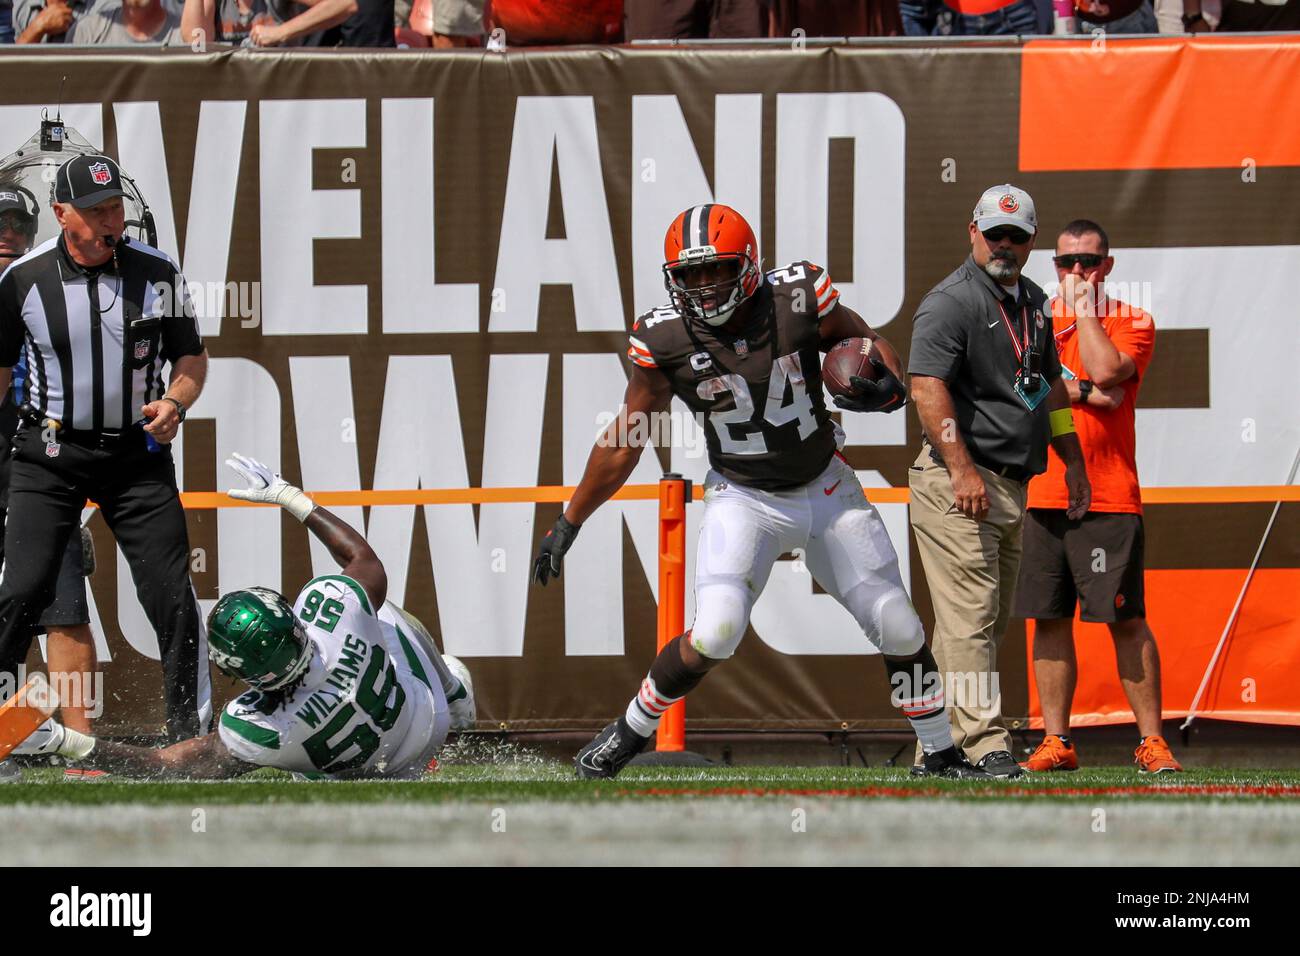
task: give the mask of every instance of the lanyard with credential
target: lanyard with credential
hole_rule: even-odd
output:
[[[1038,336],[1036,328],[1031,337],[1028,303],[1022,306],[1021,313],[1023,340],[1017,335],[1006,310],[999,299],[997,303],[1006,330],[1011,340],[1019,365],[1013,384],[1014,391],[1031,411],[1037,407],[1049,389],[1040,373],[1041,353],[1037,345]]]
[[[1029,326],[1027,306],[1022,307],[1021,312],[1023,339],[1016,333],[1009,316],[1000,299],[996,303],[1002,318],[1006,330],[1011,340],[1017,360],[1023,365],[1025,352],[1029,347]]]

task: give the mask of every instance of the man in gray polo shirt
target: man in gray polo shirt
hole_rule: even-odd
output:
[[[978,767],[995,776],[1016,777],[1023,772],[1010,752],[1011,738],[1002,720],[996,673],[998,646],[1008,623],[1021,554],[1021,539],[1029,479],[1045,470],[1049,440],[1065,463],[1070,519],[1081,517],[1089,508],[1090,490],[1055,347],[1051,316],[1043,289],[1020,275],[1038,231],[1033,201],[1024,190],[1002,184],[983,193],[968,226],[972,255],[924,298],[915,317],[908,370],[925,440],[909,475],[910,513],[935,611],[933,650],[941,673],[948,674],[954,741]]]

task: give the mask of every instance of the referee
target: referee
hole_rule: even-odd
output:
[[[87,498],[97,503],[129,563],[139,599],[157,635],[163,666],[168,738],[175,741],[198,735],[211,706],[198,606],[188,575],[189,545],[169,444],[204,384],[208,362],[183,279],[172,260],[154,248],[126,238],[121,174],[114,160],[104,155],[79,155],[67,161],[56,173],[53,209],[62,231],[8,268],[0,279],[0,392],[13,385],[21,422],[13,443],[9,510],[5,527],[5,551],[9,559],[0,586],[0,673],[16,674],[30,647],[31,626],[53,595],[61,559]],[[163,382],[163,365],[171,364],[170,380]]]
[[[71,685],[73,695],[60,697],[61,722],[83,733],[92,733],[88,714],[90,689],[88,683],[95,669],[95,650],[86,592],[86,578],[93,566],[93,544],[84,526],[79,534],[70,535],[60,566],[53,602],[39,614],[36,631],[47,634],[47,664],[53,681],[59,673],[76,681],[65,680],[61,694],[66,696]],[[39,208],[34,196],[21,184],[8,180],[0,182],[0,272],[30,251],[38,230]],[[11,442],[18,426],[18,412],[10,394],[0,395],[0,528],[7,514]],[[9,761],[0,761],[0,781],[21,778],[21,772]],[[94,772],[67,767],[65,776],[82,777]],[[3,536],[0,532],[0,567],[4,561]]]

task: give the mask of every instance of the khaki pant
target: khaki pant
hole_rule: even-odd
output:
[[[997,651],[1009,620],[1022,550],[1021,542],[1028,486],[978,467],[991,505],[986,519],[977,522],[957,511],[947,468],[931,459],[929,444],[925,444],[909,472],[911,524],[916,536],[935,612],[932,647],[940,672],[944,674],[955,744],[974,762],[997,750],[1011,751],[1011,739],[1003,721],[997,674]],[[916,761],[922,759],[919,742]]]

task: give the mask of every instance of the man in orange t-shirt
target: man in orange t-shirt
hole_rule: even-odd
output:
[[[1141,738],[1134,757],[1143,772],[1181,771],[1162,735],[1159,654],[1146,620],[1144,597],[1144,528],[1135,454],[1135,406],[1138,389],[1153,352],[1155,332],[1151,315],[1104,295],[1103,284],[1114,263],[1103,227],[1087,219],[1067,224],[1058,239],[1054,260],[1061,289],[1051,304],[1057,348],[1092,489],[1092,507],[1081,520],[1068,520],[1064,464],[1050,452],[1047,471],[1031,480],[1014,614],[1035,620],[1034,669],[1047,736],[1024,765],[1029,770],[1073,770],[1079,766],[1068,723],[1077,674],[1072,627],[1077,600],[1083,621],[1106,623],[1114,640],[1120,679],[1134,713]]]

